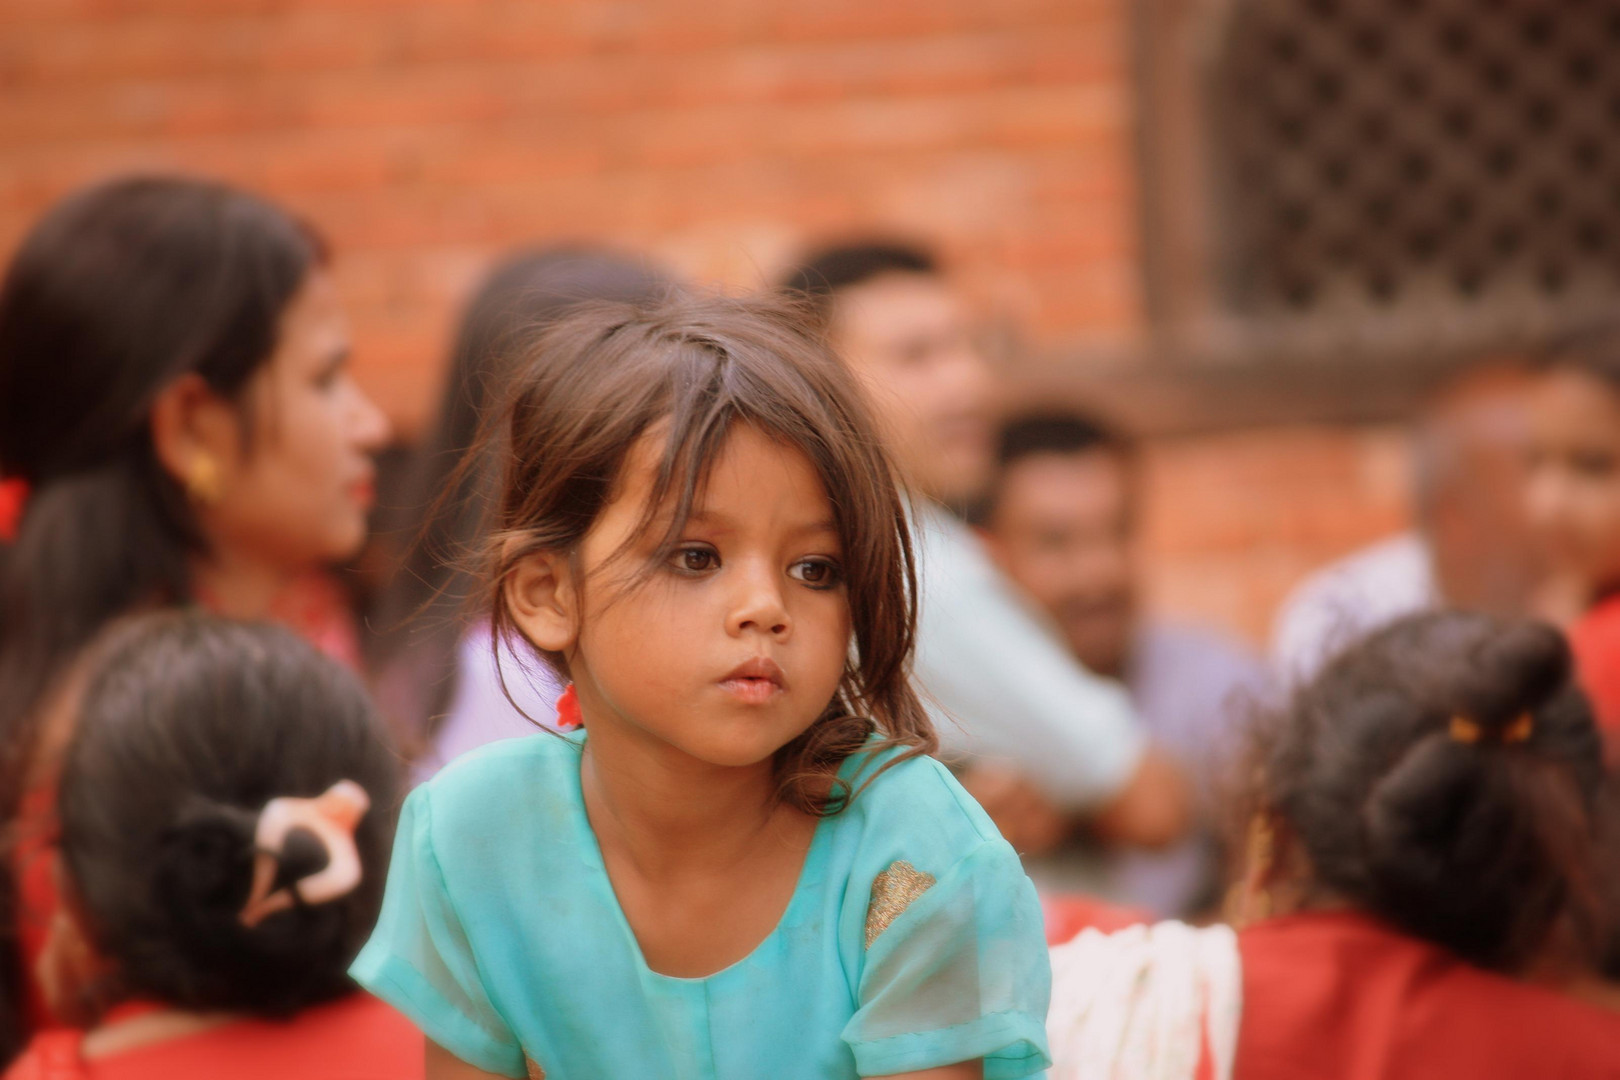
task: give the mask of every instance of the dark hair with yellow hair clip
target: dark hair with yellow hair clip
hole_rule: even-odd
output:
[[[1603,772],[1601,741],[1586,700],[1574,683],[1571,655],[1562,635],[1549,625],[1443,612],[1407,618],[1351,647],[1294,696],[1265,740],[1260,757],[1263,806],[1298,839],[1317,895],[1341,900],[1485,967],[1518,972],[1563,946],[1587,963],[1601,947],[1605,922],[1594,848],[1595,819]]]

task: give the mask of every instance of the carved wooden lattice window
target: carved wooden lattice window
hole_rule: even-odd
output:
[[[1216,195],[1204,226],[1214,306],[1249,323],[1384,324],[1392,341],[1417,328],[1455,341],[1533,337],[1598,308],[1620,306],[1620,0],[1232,0],[1201,6],[1217,25],[1204,24],[1206,174]]]

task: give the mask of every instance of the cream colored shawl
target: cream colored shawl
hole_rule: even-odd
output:
[[[1198,929],[1176,921],[1134,927],[1108,935],[1089,929],[1070,942],[1051,949],[1053,988],[1047,1026],[1052,1059],[1051,1080],[1194,1080],[1206,1038],[1213,1062],[1215,1080],[1230,1080],[1241,1011],[1241,967],[1235,933],[1226,925]]]

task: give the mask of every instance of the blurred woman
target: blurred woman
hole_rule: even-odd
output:
[[[8,823],[12,874],[0,875],[0,972],[0,1057],[9,1058],[25,1031],[49,1019],[31,972],[54,904],[49,862],[52,793],[58,758],[71,729],[75,657],[109,621],[138,609],[199,604],[233,618],[273,615],[279,596],[312,572],[353,555],[363,542],[372,482],[371,452],[387,437],[387,422],[347,374],[348,332],[320,240],[300,222],[256,197],[211,182],[156,178],[113,181],[70,198],[50,211],[25,239],[0,287],[0,475],[27,486],[12,540],[0,545],[0,813]]]
[[[1607,734],[1611,764],[1620,759],[1620,325],[1572,337],[1548,355],[1532,397],[1532,445],[1528,516],[1571,606],[1569,632],[1584,686],[1592,698],[1599,722]]]
[[[465,457],[478,440],[482,419],[504,395],[510,349],[533,331],[584,301],[646,301],[672,288],[670,280],[640,260],[590,248],[525,251],[508,258],[490,274],[469,303],[460,325],[436,425],[415,461],[412,491],[400,508],[384,508],[379,540],[405,548],[370,621],[377,634],[366,643],[381,702],[417,764],[418,774],[428,775],[460,754],[494,740],[533,733],[536,721],[551,721],[560,687],[543,665],[522,665],[526,650],[495,649],[485,623],[466,627],[460,615],[478,575],[468,567],[484,521],[486,504],[497,482],[494,449],[484,446],[476,460]]]
[[[55,1011],[77,1027],[39,1034],[7,1080],[281,1080],[405,1080],[423,1075],[424,1042],[402,1015],[358,990],[344,971],[378,917],[399,785],[397,760],[357,678],[286,630],[175,611],[137,616],[91,647],[91,671],[59,785],[60,875],[66,900],[56,914],[41,968]]]
[[[1242,930],[1166,923],[1107,935],[1088,931],[1052,951],[1054,982],[1049,1025],[1055,1079],[1274,1080],[1307,1075],[1325,1080],[1405,1080],[1438,1076],[1594,1078],[1620,1076],[1620,1012],[1578,999],[1612,997],[1594,975],[1609,930],[1595,850],[1603,768],[1600,741],[1561,634],[1549,626],[1453,613],[1412,616],[1352,647],[1297,693],[1258,755]]]

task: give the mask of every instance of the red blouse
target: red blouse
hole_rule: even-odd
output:
[[[1475,968],[1435,946],[1411,938],[1357,913],[1307,913],[1275,919],[1249,927],[1238,934],[1243,971],[1243,1000],[1234,1071],[1235,1080],[1428,1080],[1440,1077],[1466,1077],[1470,1080],[1520,1080],[1527,1077],[1556,1077],[1566,1080],[1620,1079],[1620,1014]]]
[[[424,1076],[425,1046],[423,1037],[404,1016],[370,995],[358,993],[336,1002],[308,1009],[287,1021],[241,1020],[190,1035],[153,1043],[85,1062],[78,1051],[84,1035],[61,1029],[36,1036],[26,1053],[3,1075],[6,1080],[232,1080],[420,1080]]]

